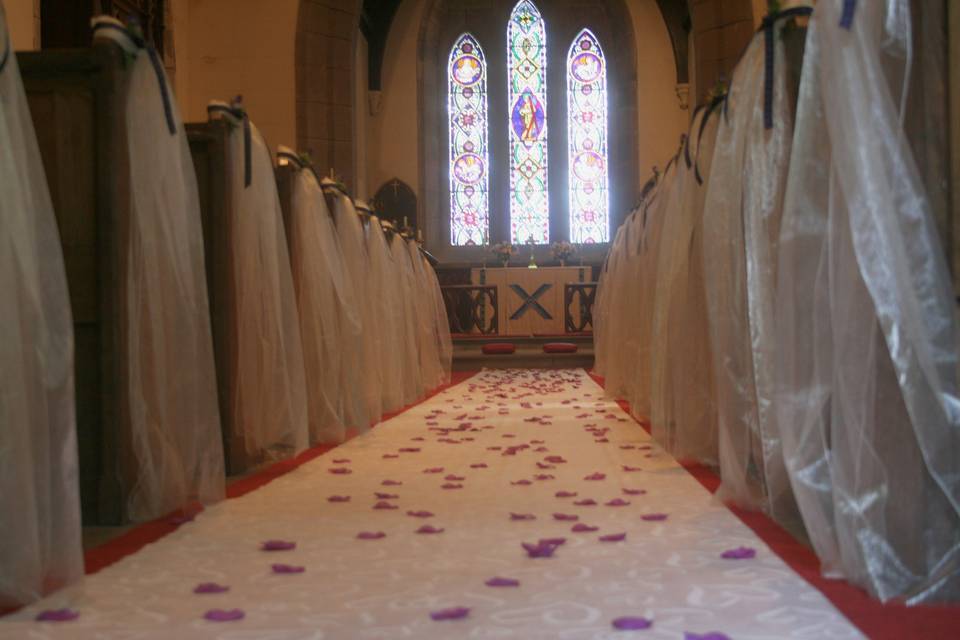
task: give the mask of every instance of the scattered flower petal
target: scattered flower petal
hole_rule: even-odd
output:
[[[440,473],[444,471],[444,467],[433,467],[435,468],[430,468],[424,469],[422,473],[429,474],[433,474]]]
[[[599,527],[593,526],[588,525],[583,523],[576,523],[571,529],[572,532],[577,533],[595,532],[595,531],[599,530]]]
[[[609,534],[598,537],[601,542],[616,542],[623,541],[626,537],[627,533],[619,533],[615,534]]]
[[[533,520],[537,517],[533,514],[526,514],[516,513],[510,512],[510,519],[513,521],[520,521]]]
[[[577,492],[563,491],[559,491],[555,493],[555,497],[560,498],[564,498],[575,497],[579,494]]]
[[[720,632],[708,632],[703,634],[699,634],[691,632],[684,632],[684,640],[731,640],[731,638],[725,634]]]
[[[348,468],[341,467],[339,468],[330,468],[329,471],[331,474],[342,475],[351,474],[352,470]]]
[[[437,528],[433,526],[428,524],[429,525],[424,525],[417,529],[414,533],[421,534],[436,534],[444,532],[445,528]]]
[[[412,453],[419,452],[422,450],[418,447],[406,447],[402,448],[399,448],[398,451],[402,453]]]
[[[346,464],[351,462],[351,460],[349,459],[336,459],[331,461],[335,464]]]
[[[464,480],[465,478],[463,476],[459,476],[452,474],[448,474],[444,479],[448,481],[459,482]]]
[[[517,587],[521,584],[518,580],[510,578],[499,577],[495,577],[485,581],[485,585],[491,587]]]
[[[381,539],[387,536],[384,532],[369,532],[365,531],[357,534],[356,538],[363,540],[372,540]]]
[[[423,510],[418,511],[407,511],[406,513],[408,516],[420,518],[427,518],[435,516],[432,512]]]
[[[600,472],[595,472],[584,477],[584,480],[589,481],[598,481],[606,479],[606,475]]]
[[[279,574],[297,574],[305,572],[305,567],[301,566],[290,565],[284,564],[272,564],[271,567],[273,572]]]
[[[327,498],[327,502],[336,503],[350,502],[350,496],[338,495],[332,495]]]
[[[641,519],[647,521],[663,521],[667,519],[668,515],[661,513],[654,513],[652,514],[646,514],[641,516]]]
[[[553,515],[553,519],[560,521],[575,521],[579,520],[579,516],[571,514],[555,513]]]
[[[598,503],[593,499],[588,498],[572,502],[576,506],[594,506]]]
[[[383,480],[381,483],[382,486],[399,486],[403,484],[401,481],[389,480]]]
[[[380,492],[375,492],[374,495],[379,500],[389,500],[398,499],[400,495]]]
[[[215,583],[209,582],[207,583],[200,583],[194,588],[193,593],[198,594],[210,594],[223,593],[230,590],[229,586],[222,585]]]
[[[624,488],[622,490],[625,495],[644,495],[648,492],[645,491],[647,490],[639,489]]]
[[[653,622],[643,617],[620,617],[612,621],[612,625],[615,629],[622,630],[643,630],[648,629],[653,626]]]
[[[209,621],[216,622],[223,622],[239,620],[245,618],[245,613],[239,609],[226,610],[218,609],[211,609],[204,614],[204,618]]]
[[[385,501],[378,501],[372,508],[375,510],[391,510],[398,509],[398,506]]]
[[[555,479],[556,478],[552,475],[548,474],[538,474],[534,476],[534,479],[539,481],[543,481]]]
[[[387,453],[382,455],[383,460],[384,459],[390,459],[399,458],[399,454],[391,454]]]
[[[642,467],[634,467],[627,465],[622,465],[622,470],[625,472],[633,472],[642,471]]]
[[[541,541],[535,544],[529,543],[522,543],[522,547],[527,551],[528,557],[533,558],[539,558],[552,557],[556,549],[559,545],[550,544],[541,540]]]
[[[488,465],[485,463],[477,463],[469,465],[472,468],[476,468],[474,469],[483,468],[488,468]]]
[[[261,551],[282,551],[291,550],[296,547],[296,543],[291,541],[273,540],[269,540],[261,543]]]
[[[512,485],[524,486],[533,484],[532,483],[532,481],[527,479],[522,479],[520,480],[511,482]]]
[[[430,613],[430,617],[435,621],[440,621],[461,619],[467,617],[470,611],[470,608],[462,607],[454,607],[435,611]]]
[[[617,507],[630,505],[630,502],[619,498],[615,498],[605,503],[606,506]]]
[[[79,612],[66,608],[41,611],[35,618],[36,621],[43,622],[66,622],[75,620],[79,618],[80,614]]]
[[[721,557],[725,559],[750,559],[756,557],[756,550],[749,547],[738,547],[722,552]]]
[[[441,489],[447,490],[451,490],[460,489],[464,486],[462,484],[452,483],[446,483],[442,485],[441,484]]]

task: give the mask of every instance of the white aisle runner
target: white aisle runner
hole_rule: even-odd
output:
[[[818,592],[789,569],[766,545],[668,456],[616,404],[603,398],[601,389],[582,371],[485,371],[252,493],[210,508],[172,534],[61,593],[0,622],[0,638],[119,638],[326,639],[462,638],[561,639],[616,638],[684,639],[719,632],[731,638],[859,638],[859,632]],[[39,611],[63,608],[80,613],[68,622],[33,622]],[[520,544],[565,537],[565,543],[539,546],[553,557],[530,558]],[[612,621],[625,617],[642,618],[653,624],[644,630],[618,631]],[[461,607],[470,609],[464,618],[435,621],[430,614]],[[296,543],[290,550],[261,551],[266,541]],[[202,582],[230,588],[219,593],[193,593]],[[519,581],[519,586],[486,586],[495,576]],[[212,609],[238,619],[218,622],[203,618]],[[622,541],[600,541],[601,535],[627,534]],[[731,550],[754,558],[724,559]],[[511,514],[531,514],[535,519],[511,519]]]

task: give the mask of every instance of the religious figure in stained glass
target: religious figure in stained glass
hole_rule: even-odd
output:
[[[568,56],[567,90],[568,108],[568,137],[570,237],[572,243],[589,243],[609,241],[609,218],[607,152],[607,114],[606,61],[597,39],[589,29],[583,29],[571,45]]]
[[[546,65],[545,27],[539,12],[530,0],[521,0],[512,11],[507,31],[508,53],[508,94],[510,109],[509,141],[510,145],[510,211],[511,243],[520,244],[532,241],[537,244],[549,243],[549,218],[547,168]]]
[[[466,32],[456,40],[449,57],[448,76],[448,102],[450,213],[451,245],[487,245],[489,229],[489,179],[486,78],[486,64],[482,50],[474,37]]]

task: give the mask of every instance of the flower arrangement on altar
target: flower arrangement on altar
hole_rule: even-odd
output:
[[[576,254],[576,247],[571,243],[564,241],[559,241],[551,244],[550,251],[552,257],[559,260],[563,266],[567,260]]]
[[[499,260],[506,266],[512,256],[516,254],[517,252],[516,248],[511,244],[506,242],[500,242],[489,247],[489,252]]]

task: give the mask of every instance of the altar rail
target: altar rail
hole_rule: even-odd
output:
[[[593,332],[593,319],[592,312],[596,297],[597,283],[570,283],[565,285],[564,298],[564,324],[566,333]]]
[[[484,335],[495,335],[499,334],[498,311],[498,294],[496,286],[488,285],[442,285],[441,290],[448,318],[451,334],[464,334],[468,333]]]

